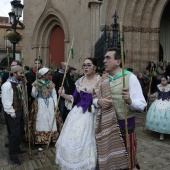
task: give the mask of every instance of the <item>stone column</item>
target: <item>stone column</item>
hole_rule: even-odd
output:
[[[91,22],[90,20],[91,26],[91,57],[94,57],[95,44],[100,35],[100,5],[103,3],[96,0],[93,0],[89,2],[88,6],[90,9],[90,14]]]

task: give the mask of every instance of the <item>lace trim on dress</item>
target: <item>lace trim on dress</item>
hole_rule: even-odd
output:
[[[69,163],[62,159],[62,158],[58,152],[57,153],[57,159],[56,163],[58,164],[59,162],[59,165],[64,165],[60,168],[64,168],[65,170],[69,170],[73,169],[76,170],[74,169],[81,170],[79,169],[84,170],[82,169],[87,170],[87,166],[91,164],[93,164],[97,161],[93,160],[95,161],[91,161],[91,160],[89,157],[87,160],[74,164]],[[92,169],[95,169],[95,167],[92,167],[88,170]]]
[[[87,93],[93,93],[94,88],[88,88],[82,87],[81,83],[85,77],[86,76],[83,76],[77,80],[75,84],[78,92],[83,91]],[[97,83],[100,79],[101,78],[100,75],[97,75],[96,80],[97,78],[96,85]]]
[[[170,90],[170,85],[168,84],[165,86],[163,86],[160,84],[158,85],[157,86],[160,91],[169,92]]]
[[[80,78],[75,82],[77,83],[75,83],[77,91],[80,93],[80,91],[82,91],[86,93],[93,93],[94,92],[94,88],[86,88],[81,86],[81,84],[82,80],[86,77],[84,76]],[[65,105],[68,110],[71,110],[74,102],[74,98],[72,97],[71,101],[70,101],[66,99],[65,101]],[[91,109],[92,111],[90,112],[95,113],[95,108],[93,104],[91,107]],[[100,81],[100,77],[98,74],[96,78],[98,83],[99,79]]]
[[[71,98],[71,101],[70,101],[66,99],[65,100],[65,105],[68,110],[71,110],[74,102],[74,100],[73,96],[69,95],[73,98]]]

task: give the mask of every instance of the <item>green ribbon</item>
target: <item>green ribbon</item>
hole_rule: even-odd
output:
[[[40,79],[37,80],[37,81],[39,85],[39,86],[41,90],[43,86],[44,86],[49,89],[50,88],[49,84],[50,80],[48,80],[44,82]]]
[[[28,70],[23,73],[26,74],[30,72],[30,70]]]
[[[119,78],[122,77],[122,71],[120,72],[114,77],[109,77],[109,82],[115,82],[113,81]],[[124,75],[132,74],[131,73],[131,72],[127,70],[124,70]]]
[[[42,63],[42,59],[41,56],[37,56],[39,57],[37,58],[40,63]]]
[[[150,76],[149,76],[145,74],[143,76],[146,78],[150,79]]]
[[[74,53],[73,48],[68,51],[68,58],[69,56],[70,52],[72,56],[72,60],[74,57]]]

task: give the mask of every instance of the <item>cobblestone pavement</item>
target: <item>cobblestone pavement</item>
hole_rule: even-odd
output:
[[[165,135],[165,140],[162,142],[158,140],[159,138],[159,134],[154,132],[153,132],[143,129],[143,125],[145,114],[143,113],[138,113],[136,116],[136,127],[138,142],[138,156],[137,154],[139,165],[140,163],[141,170],[170,170],[170,135]],[[54,145],[49,148],[47,153],[47,157],[45,163],[44,162],[44,155],[45,151],[41,152],[37,152],[37,149],[32,150],[32,154],[28,153],[24,155],[19,157],[22,162],[22,166],[15,166],[10,163],[8,156],[8,149],[4,147],[6,140],[6,127],[4,124],[0,123],[0,170],[59,170],[58,166],[55,163],[55,149]],[[28,144],[23,142],[22,147],[28,150]]]

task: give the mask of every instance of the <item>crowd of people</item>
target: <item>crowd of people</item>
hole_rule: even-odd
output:
[[[31,68],[27,66],[22,67],[18,61],[14,60],[11,64],[10,72],[3,72],[0,74],[1,80],[2,103],[8,132],[8,142],[6,145],[9,149],[9,159],[16,165],[21,165],[18,154],[24,154],[28,151],[19,148],[24,134],[26,138],[33,146],[37,145],[38,151],[43,151],[48,143],[55,143],[56,149],[56,156],[55,161],[64,170],[100,170],[109,170],[113,169],[118,170],[123,170],[136,168],[140,169],[136,156],[137,142],[135,128],[135,113],[140,112],[147,111],[147,101],[154,95],[156,99],[148,110],[146,120],[146,128],[160,133],[160,140],[164,140],[164,134],[170,134],[169,118],[170,110],[170,86],[169,82],[170,76],[170,63],[165,67],[163,62],[160,62],[158,68],[153,62],[149,62],[144,72],[135,75],[132,68],[128,68],[122,75],[121,60],[121,52],[119,48],[110,48],[105,55],[103,62],[105,70],[102,75],[97,72],[97,62],[95,58],[87,58],[83,61],[82,66],[83,74],[78,76],[76,68],[68,66],[66,62],[61,62],[60,67],[57,71],[52,71],[48,68],[42,66],[42,61],[36,58],[34,62],[35,66]],[[123,89],[123,74],[126,86]],[[126,118],[124,108],[125,106],[128,113]],[[128,123],[128,127],[125,126],[126,119]]]

